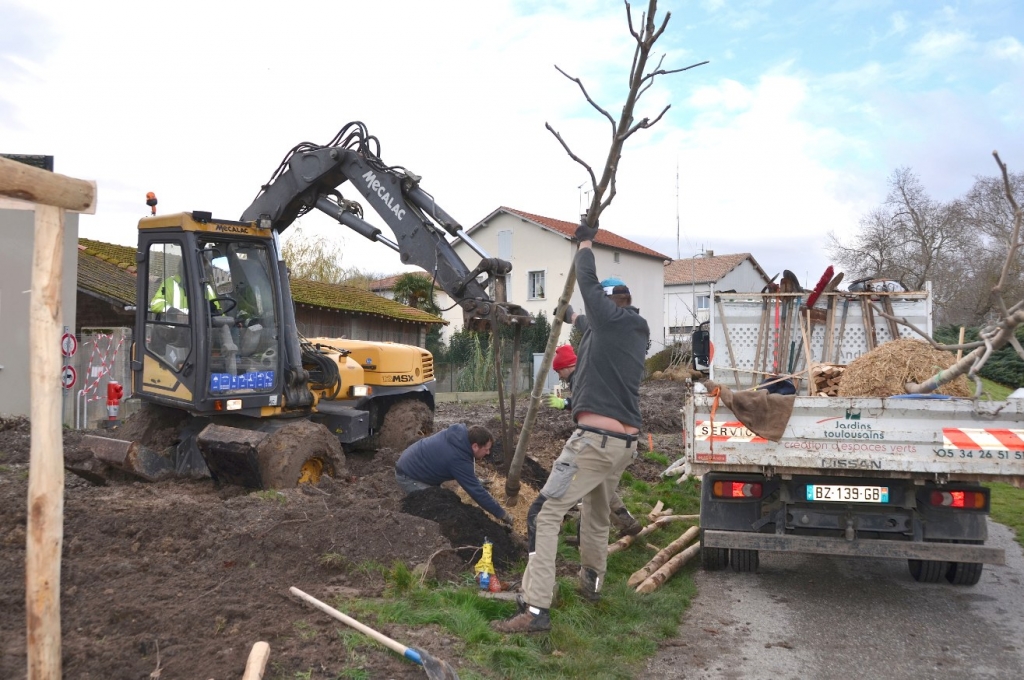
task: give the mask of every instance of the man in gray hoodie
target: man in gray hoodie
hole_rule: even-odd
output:
[[[579,590],[586,599],[597,602],[606,569],[609,528],[609,501],[625,468],[637,455],[637,436],[641,423],[639,392],[650,335],[649,326],[632,302],[628,286],[616,285],[607,294],[597,277],[592,245],[598,229],[582,223],[575,233],[580,246],[575,259],[579,288],[584,300],[586,321],[583,330],[574,383],[572,414],[578,428],[567,441],[530,513],[535,515],[535,535],[523,581],[519,612],[508,620],[491,622],[492,628],[505,633],[550,631],[549,611],[554,595],[558,535],[564,513],[582,497]]]
[[[476,475],[474,462],[489,455],[494,438],[486,428],[479,426],[467,428],[464,424],[456,423],[441,431],[415,442],[403,452],[396,463],[396,481],[407,494],[439,486],[445,481],[455,480],[477,504],[507,526],[511,527],[511,517],[485,489]]]

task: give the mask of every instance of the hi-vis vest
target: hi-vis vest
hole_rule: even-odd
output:
[[[150,311],[156,313],[165,312],[173,308],[188,313],[188,299],[179,275],[172,275],[166,279],[151,300]],[[208,283],[206,289],[206,296],[208,300],[212,300],[216,297],[216,293]],[[214,303],[219,309],[219,303]]]

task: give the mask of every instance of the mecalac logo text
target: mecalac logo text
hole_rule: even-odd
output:
[[[399,203],[396,203],[387,190],[372,171],[367,171],[362,177],[369,191],[376,193],[387,206],[390,211],[396,215],[399,220],[403,219],[406,213]]]

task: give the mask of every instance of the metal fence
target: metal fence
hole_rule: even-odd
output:
[[[125,327],[111,328],[83,328],[78,336],[79,344],[77,354],[65,360],[67,364],[73,366],[77,374],[76,383],[69,389],[63,390],[63,423],[65,427],[77,429],[95,429],[108,418],[106,406],[107,384],[113,380],[123,386],[123,402],[131,396],[130,350],[132,341],[132,329]],[[128,414],[122,409],[119,417],[125,418]]]

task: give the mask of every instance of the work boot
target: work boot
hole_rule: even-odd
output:
[[[620,537],[633,536],[639,533],[643,527],[629,512],[625,507],[623,507],[614,512],[613,515],[617,530]]]
[[[493,621],[489,624],[493,630],[503,633],[528,633],[545,632],[551,629],[549,610],[531,606],[523,602],[523,609],[509,619],[498,621]],[[517,598],[518,606],[522,598]]]
[[[594,603],[598,603],[601,598],[599,590],[599,579],[595,570],[585,567],[581,567],[579,574],[579,579],[578,592],[580,596],[589,602]]]

